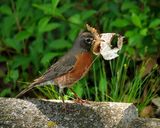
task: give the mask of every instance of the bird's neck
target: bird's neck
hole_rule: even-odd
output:
[[[87,52],[89,51],[85,49],[80,47],[73,46],[72,50],[71,51],[76,54],[76,53]]]

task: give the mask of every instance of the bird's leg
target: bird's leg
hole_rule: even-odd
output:
[[[81,99],[72,88],[69,88],[72,93],[73,91],[74,96],[78,99]]]
[[[76,98],[75,102],[80,104],[87,103],[89,104],[90,103],[86,100],[81,99],[72,88],[69,88],[72,93],[73,91],[73,93]]]
[[[64,101],[64,90],[63,89],[65,88],[59,88],[59,93],[62,100],[62,105],[64,110],[66,110],[66,105]]]

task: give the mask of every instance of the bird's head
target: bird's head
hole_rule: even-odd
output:
[[[74,47],[77,48],[79,48],[86,51],[90,51],[92,46],[94,42],[94,38],[92,33],[88,32],[83,32],[82,34],[81,32],[76,40]]]

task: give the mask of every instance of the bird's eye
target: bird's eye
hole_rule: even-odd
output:
[[[86,43],[91,44],[92,42],[92,38],[86,38],[85,41]]]

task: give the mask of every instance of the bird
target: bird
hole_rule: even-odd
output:
[[[64,88],[69,88],[73,93],[76,98],[81,102],[83,101],[74,91],[71,87],[78,81],[84,77],[87,73],[91,67],[93,62],[93,57],[92,50],[91,50],[94,43],[94,36],[91,32],[85,31],[86,32],[81,32],[76,39],[74,43],[72,48],[63,56],[56,62],[52,65],[50,67],[47,71],[38,78],[33,81],[28,87],[19,93],[19,94],[15,97],[18,98],[22,96],[27,92],[33,88],[37,86],[44,86],[50,83],[54,85],[59,87],[59,90],[62,101],[64,104],[64,100],[63,96],[64,92],[63,93]]]

